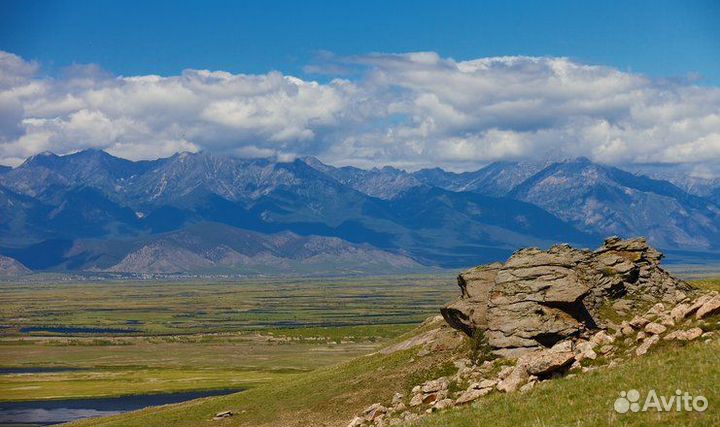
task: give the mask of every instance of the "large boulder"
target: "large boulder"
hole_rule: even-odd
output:
[[[451,326],[471,336],[476,329],[485,329],[487,325],[487,302],[490,290],[498,272],[503,267],[502,263],[494,263],[489,265],[476,267],[460,274],[457,279],[461,292],[461,298],[441,309],[442,315]]]
[[[440,310],[447,323],[470,336],[475,336],[477,331],[483,331],[494,352],[502,356],[516,356],[526,352],[550,347],[563,339],[606,325],[601,308],[607,302],[630,308],[638,299],[644,303],[664,301],[675,303],[677,298],[692,290],[686,283],[674,278],[659,266],[663,254],[648,246],[644,238],[625,240],[614,237],[607,239],[597,251],[575,249],[567,245],[556,245],[546,251],[535,248],[523,249],[513,254],[507,262],[477,267],[460,274],[458,284],[461,290],[461,298]]]

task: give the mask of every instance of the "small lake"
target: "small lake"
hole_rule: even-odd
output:
[[[49,425],[63,423],[82,418],[107,416],[154,406],[176,403],[204,397],[224,395],[239,392],[243,389],[219,390],[153,394],[91,399],[45,400],[39,401],[17,402],[0,402],[0,425]]]

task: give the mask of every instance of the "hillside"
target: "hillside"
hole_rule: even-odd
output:
[[[12,258],[3,256],[0,255],[0,276],[5,275],[12,276],[26,274],[33,272],[18,261]]]
[[[644,394],[653,389],[674,397],[676,388],[715,401],[719,396],[715,384],[718,373],[718,339],[720,303],[716,282],[698,283],[698,289],[670,276],[656,264],[661,255],[638,240],[626,241],[611,239],[598,251],[576,251],[562,245],[545,252],[532,249],[519,252],[502,266],[495,265],[468,270],[460,277],[461,298],[434,317],[379,351],[331,368],[325,368],[228,396],[203,399],[99,419],[76,422],[80,426],[192,425],[259,426],[347,425],[353,426],[422,425],[622,425],[713,425],[720,421],[717,411],[615,412],[614,403],[621,391],[636,389]],[[447,308],[475,307],[468,317],[476,328],[486,328],[484,334],[468,331],[450,319]],[[565,267],[556,260],[571,260],[573,256],[587,258],[576,265],[595,276],[588,290],[585,274],[561,274]],[[535,288],[528,288],[524,278],[507,282],[509,270],[530,274],[554,269],[555,274],[544,274]],[[524,318],[513,318],[503,301],[514,301],[514,305],[540,307]],[[526,291],[512,296],[481,293],[489,283]],[[493,325],[504,324],[505,337],[499,340]],[[573,308],[576,303],[588,308],[584,315]],[[487,304],[488,311],[476,318],[483,304]],[[558,315],[561,311],[577,317]],[[494,279],[487,273],[497,271]]]

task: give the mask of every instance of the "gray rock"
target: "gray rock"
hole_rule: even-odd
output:
[[[559,342],[597,328],[612,326],[626,336],[630,333],[629,328],[642,329],[649,323],[648,319],[639,316],[618,328],[601,315],[601,307],[607,302],[624,312],[635,305],[632,301],[639,300],[656,303],[651,312],[652,318],[661,318],[658,324],[665,327],[674,322],[660,301],[684,299],[692,289],[685,282],[675,279],[658,265],[663,254],[648,246],[644,239],[623,240],[611,237],[596,251],[578,250],[566,245],[556,245],[546,251],[535,248],[524,249],[516,252],[504,264],[496,263],[466,271],[457,278],[462,298],[440,310],[447,323],[471,336],[481,329],[494,353],[503,357],[518,357],[525,353],[550,347]],[[594,344],[606,345],[612,343],[612,338],[603,331]]]
[[[454,406],[454,401],[450,399],[445,398],[436,402],[433,406],[434,409],[438,410],[442,410],[450,408]]]
[[[438,392],[442,390],[446,390],[448,387],[448,380],[443,377],[437,379],[428,381],[422,385],[421,389],[423,393],[431,393]]]
[[[636,355],[641,356],[645,354],[646,354],[650,347],[656,344],[659,340],[660,339],[658,335],[651,335],[650,337],[646,338],[636,350]]]
[[[370,422],[374,421],[378,417],[387,413],[387,408],[379,403],[374,403],[367,408],[363,411],[363,415],[364,419]]]
[[[504,379],[499,382],[496,387],[499,391],[508,393],[513,392],[519,389],[519,387],[526,383],[529,379],[530,375],[527,370],[525,366],[518,365],[513,368],[511,373]]]
[[[594,350],[594,346],[592,342],[586,341],[579,341],[575,347],[576,359],[580,361],[587,359],[595,360],[597,358],[597,354]]]
[[[403,400],[403,394],[399,393],[395,393],[393,396],[392,400],[392,404],[395,405],[396,405],[402,402]]]
[[[667,330],[667,328],[661,324],[653,322],[646,324],[644,330],[648,333],[656,335],[659,335],[663,333]]]
[[[529,374],[537,376],[544,376],[569,366],[575,361],[575,356],[572,351],[559,352],[550,350],[545,350],[527,354],[521,357],[518,361],[518,366],[524,366]]]
[[[409,403],[409,404],[411,407],[415,407],[421,405],[423,402],[423,394],[415,394],[411,399]]]
[[[676,324],[685,318],[688,311],[689,311],[690,305],[685,303],[681,303],[674,307],[670,312],[670,316]]]
[[[698,309],[695,315],[696,319],[702,319],[710,316],[720,312],[720,295],[715,295],[707,301]]]
[[[469,388],[461,394],[455,402],[455,404],[459,405],[468,403],[488,394],[493,389],[489,388]]]

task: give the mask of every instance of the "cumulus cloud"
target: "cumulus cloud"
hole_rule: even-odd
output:
[[[275,157],[283,159],[312,154],[332,163],[365,166],[391,164],[412,169],[430,166],[471,169],[492,161],[506,159],[547,159],[586,156],[610,164],[658,162],[718,163],[720,159],[720,88],[697,86],[688,81],[656,80],[604,66],[580,64],[564,57],[499,57],[457,61],[429,52],[338,57],[324,53],[321,63],[306,66],[306,72],[329,74],[330,80],[324,84],[274,72],[260,75],[233,74],[221,71],[187,70],[176,76],[114,76],[94,66],[73,67],[57,77],[42,76],[39,65],[9,53],[0,52],[0,162],[15,164],[25,157],[47,150],[64,153],[95,146],[130,159],[161,157],[180,151],[208,150],[248,157]]]

